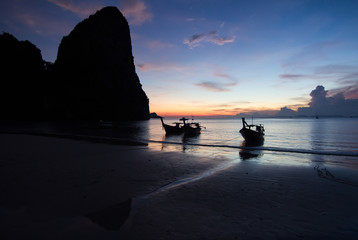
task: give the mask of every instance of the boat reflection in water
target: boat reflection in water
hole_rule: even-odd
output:
[[[246,140],[244,140],[241,145],[241,147],[243,147],[239,152],[240,159],[243,160],[247,160],[252,159],[259,158],[263,156],[262,150],[253,148],[251,150],[250,147],[261,146],[263,143],[263,141],[261,145],[251,145],[246,142]]]
[[[180,135],[168,134],[163,134],[162,139],[161,150],[171,150],[185,152],[190,152],[192,153],[200,151],[200,146],[198,146],[200,139],[200,134],[189,136],[184,134]]]

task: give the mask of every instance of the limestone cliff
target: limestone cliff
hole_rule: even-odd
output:
[[[1,71],[0,86],[0,111],[1,119],[14,119],[18,120],[29,119],[38,119],[43,118],[46,111],[45,94],[45,89],[46,83],[44,78],[45,76],[45,71],[44,62],[42,58],[40,50],[33,44],[28,41],[19,41],[12,35],[8,33],[0,34],[0,67]]]
[[[57,101],[56,106],[59,111],[64,111],[73,118],[88,119],[137,120],[149,118],[149,101],[141,85],[135,70],[133,59],[129,26],[125,18],[119,10],[115,7],[105,7],[81,22],[75,27],[69,35],[63,38],[59,47],[56,61],[53,67],[53,72],[56,79],[56,87],[57,95],[62,96]]]

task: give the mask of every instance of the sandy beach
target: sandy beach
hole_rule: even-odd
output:
[[[0,134],[0,209],[1,239],[358,239],[358,177],[357,170],[333,166],[326,169],[312,164],[292,165],[264,164],[254,161],[227,158],[223,155],[202,156],[179,152],[152,150],[144,145],[130,146],[51,137],[5,134]]]

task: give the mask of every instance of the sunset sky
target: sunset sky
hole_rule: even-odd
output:
[[[137,73],[145,91],[150,100],[150,111],[164,116],[175,115],[235,115],[241,113],[255,111],[265,111],[269,114],[286,106],[294,110],[307,105],[311,100],[310,93],[320,84],[328,91],[326,97],[342,96],[344,100],[358,99],[358,1],[340,0],[189,0],[0,0],[0,32],[8,32],[20,40],[29,40],[40,49],[44,60],[52,62],[56,61],[57,49],[63,36],[68,35],[76,24],[105,6],[117,6],[128,20],[131,33],[133,53]]]

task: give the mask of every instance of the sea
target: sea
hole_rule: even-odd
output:
[[[239,117],[234,119],[195,119],[194,122],[200,122],[204,127],[200,135],[186,138],[182,135],[176,136],[166,136],[164,130],[161,126],[160,119],[152,119],[147,123],[148,135],[143,137],[150,140],[148,146],[156,150],[177,151],[182,151],[194,154],[208,155],[218,153],[222,154],[233,159],[237,158],[243,160],[257,161],[267,164],[294,165],[308,164],[319,165],[333,165],[358,169],[358,118],[263,118],[245,119],[250,124],[264,124],[265,132],[264,142],[262,146],[252,147],[246,147],[244,140],[239,131],[242,127],[242,121]],[[164,119],[166,123],[171,123],[177,121],[177,119]]]
[[[358,169],[358,118],[325,118],[249,118],[245,120],[250,124],[264,124],[265,132],[264,142],[262,146],[246,147],[243,138],[239,132],[242,127],[242,118],[222,119],[195,119],[194,122],[199,122],[203,127],[201,134],[191,137],[180,135],[167,136],[158,117],[145,121],[120,122],[118,126],[113,128],[86,128],[72,123],[24,122],[1,123],[0,128],[1,132],[47,133],[65,135],[97,137],[98,139],[111,140],[120,140],[146,143],[149,149],[155,151],[163,151],[184,152],[190,154],[212,157],[221,156],[240,161],[256,161],[262,164],[297,165],[307,164],[323,166],[331,165],[354,169]],[[165,123],[170,124],[179,120],[174,118],[164,118]]]

